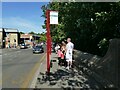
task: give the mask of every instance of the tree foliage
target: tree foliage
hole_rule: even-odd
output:
[[[40,34],[40,41],[45,42],[46,42],[46,32],[45,34],[44,32]]]
[[[42,15],[46,18],[45,13],[47,9],[54,10],[58,10],[59,12],[59,23],[57,26],[53,25],[51,25],[51,33],[53,41],[57,42],[60,41],[65,38],[70,37],[72,38],[72,42],[75,44],[75,48],[80,50],[95,54],[97,54],[103,56],[106,52],[108,48],[109,40],[113,38],[120,38],[120,2],[111,2],[105,3],[101,2],[86,2],[88,3],[82,2],[63,2],[52,2],[47,5],[42,7],[44,14]],[[103,42],[104,38],[107,41]],[[44,28],[46,28],[45,26]]]
[[[28,33],[30,34],[37,34],[33,31],[32,31],[30,32]]]
[[[24,32],[20,32],[20,34],[26,34]]]

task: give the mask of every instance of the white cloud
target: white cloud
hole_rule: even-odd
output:
[[[2,24],[4,28],[16,28],[20,31],[27,32],[33,31],[37,33],[40,33],[46,31],[42,29],[42,26],[43,22],[36,23],[32,21],[19,17],[12,17],[10,18],[2,18]]]

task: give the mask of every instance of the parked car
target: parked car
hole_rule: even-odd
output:
[[[26,47],[29,48],[30,48],[30,44],[26,44]]]
[[[20,49],[26,49],[27,47],[25,43],[23,43],[20,45]]]
[[[43,53],[44,51],[43,47],[41,46],[36,46],[34,47],[33,48],[33,53]]]

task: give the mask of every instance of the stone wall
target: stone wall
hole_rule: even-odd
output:
[[[76,50],[74,55],[75,59],[75,65],[78,69],[83,71],[94,77],[105,89],[105,87],[108,88],[120,88],[120,77],[119,79],[120,73],[120,59],[119,61],[120,57],[120,39],[114,39],[110,40],[109,48],[105,56],[104,57],[100,57],[96,55],[94,55],[87,53],[79,51]]]

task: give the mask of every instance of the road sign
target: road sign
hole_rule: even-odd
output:
[[[58,24],[58,11],[50,11],[50,24]]]

